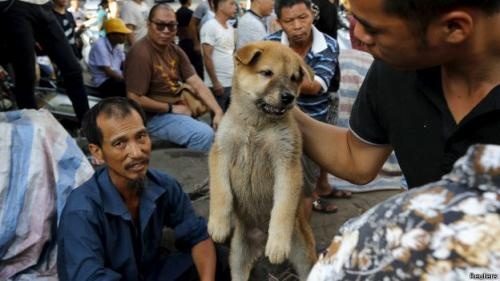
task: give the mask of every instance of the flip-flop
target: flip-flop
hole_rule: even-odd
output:
[[[350,191],[346,191],[333,188],[332,188],[330,193],[324,195],[318,194],[321,198],[325,198],[329,199],[333,198],[342,199],[346,199],[351,198],[352,194]]]
[[[312,206],[313,211],[315,211],[323,213],[333,213],[337,212],[338,209],[336,205],[320,198],[319,198],[315,200],[314,200],[312,204],[313,208]]]

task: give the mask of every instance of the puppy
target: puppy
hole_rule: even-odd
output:
[[[310,225],[300,209],[303,179],[301,162],[302,150],[302,141],[299,129],[289,111],[294,105],[300,90],[300,85],[304,78],[312,79],[313,72],[294,51],[279,43],[267,41],[250,44],[238,50],[235,55],[235,72],[233,80],[231,103],[219,127],[209,156],[210,178],[210,209],[208,230],[213,240],[222,243],[230,234],[230,223],[234,211],[235,227],[232,239],[229,262],[233,281],[248,280],[253,263],[264,251],[271,263],[277,264],[289,259],[295,267],[301,279],[305,280],[316,258],[314,239]]]

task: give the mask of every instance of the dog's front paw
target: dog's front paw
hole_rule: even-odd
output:
[[[268,258],[271,263],[276,264],[282,263],[286,259],[288,258],[291,250],[291,246],[288,240],[286,239],[281,239],[277,237],[269,237],[269,238],[266,245],[265,254]]]
[[[215,218],[211,216],[209,217],[208,228],[208,232],[214,242],[220,243],[224,242],[229,235],[230,231],[230,219],[216,218]]]

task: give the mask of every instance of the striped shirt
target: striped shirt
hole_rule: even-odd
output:
[[[307,95],[301,95],[298,100],[297,103],[302,110],[312,117],[319,120],[325,120],[330,104],[328,91],[332,79],[334,75],[335,67],[337,63],[339,52],[338,44],[335,39],[319,31],[313,25],[312,30],[313,40],[311,49],[308,52],[305,58],[305,62],[312,68],[315,74],[314,80],[318,82],[321,86],[321,94],[313,96]],[[289,46],[289,42],[286,33],[281,30],[266,37],[266,40],[279,41],[284,45]]]

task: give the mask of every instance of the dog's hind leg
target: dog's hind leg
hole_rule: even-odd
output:
[[[252,238],[248,236],[249,229],[237,222],[236,225],[231,242],[229,261],[232,281],[247,281],[254,263],[263,251],[263,246],[261,242],[253,240]]]
[[[296,221],[295,231],[293,237],[292,242],[294,246],[291,252],[289,260],[294,266],[299,276],[300,280],[306,280],[309,273],[313,265],[316,261],[317,257],[316,253],[314,237],[310,226],[308,222],[302,214],[300,214]]]

